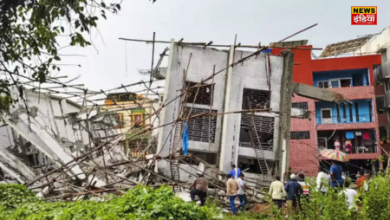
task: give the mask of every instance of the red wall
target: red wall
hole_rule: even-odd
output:
[[[374,81],[372,67],[377,64],[381,64],[381,56],[379,55],[360,56],[339,58],[319,59],[311,60],[311,50],[312,46],[306,46],[292,50],[295,54],[293,82],[313,85],[313,72],[326,71],[346,70],[349,69],[369,69],[370,73],[370,82],[372,86]],[[316,121],[315,100],[304,98],[296,95],[291,102],[308,102],[308,110],[312,112],[310,120],[306,119],[292,119],[291,124],[291,131],[310,131],[310,139],[302,140],[290,140],[290,166],[293,172],[301,172],[312,177],[318,173],[319,159],[317,152],[317,128]],[[335,89],[349,99],[359,98],[359,93],[349,94],[349,90],[354,88],[344,89]],[[353,159],[367,159],[368,157],[377,158],[378,154],[361,154],[359,155],[354,155]],[[285,49],[274,49],[271,50],[273,55],[280,55],[280,52]],[[378,122],[378,118],[376,112],[376,107],[374,103],[375,121]],[[348,124],[349,129],[353,129],[357,124]],[[379,140],[379,131],[378,126],[376,126],[377,137]],[[375,98],[375,94],[372,94],[369,98]],[[363,89],[372,89],[367,87]],[[367,96],[369,93],[365,93]]]
[[[291,51],[295,54],[293,81],[310,85],[313,85],[313,79],[311,57],[311,50],[312,46],[306,46],[302,47],[299,47],[303,49],[296,49]],[[272,54],[275,55],[280,55],[280,52],[284,50],[285,49],[274,48],[276,49],[272,49]]]

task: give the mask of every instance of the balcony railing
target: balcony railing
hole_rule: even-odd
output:
[[[318,116],[317,119],[317,124],[334,124],[353,123],[368,123],[373,122],[374,116],[372,115],[366,114],[368,115],[359,115],[357,118],[354,114],[352,117],[352,119],[348,114],[346,117],[340,116],[324,117]]]
[[[377,145],[366,145],[362,146],[352,146],[352,150],[349,152],[347,152],[345,146],[342,146],[342,147],[341,151],[348,154],[360,154],[373,153],[377,153]],[[333,147],[329,147],[329,149],[336,149]]]

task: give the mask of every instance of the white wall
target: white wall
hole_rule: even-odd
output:
[[[214,77],[215,86],[214,93],[214,99],[212,105],[212,109],[220,112],[241,111],[243,91],[244,88],[253,89],[267,90],[271,89],[271,101],[270,106],[273,111],[279,112],[281,82],[284,58],[281,56],[270,56],[270,67],[268,65],[268,59],[264,53],[246,60],[243,64],[236,64],[231,70],[221,72]],[[164,101],[171,101],[179,94],[182,87],[183,77],[183,70],[187,68],[190,54],[192,54],[187,77],[187,81],[198,82],[212,74],[214,65],[216,71],[226,68],[229,62],[229,51],[221,51],[209,48],[193,47],[178,47],[173,43],[171,43],[164,95]],[[217,122],[216,139],[214,144],[211,145],[211,151],[220,153],[220,169],[225,172],[229,171],[231,163],[237,163],[238,155],[255,158],[254,149],[239,147],[239,136],[241,120],[241,114],[225,114],[224,117],[218,115]],[[174,124],[165,127],[159,130],[158,149],[162,149],[160,156],[167,156],[173,144],[174,131],[170,137],[170,132]],[[264,157],[269,160],[275,160],[278,144],[279,118],[277,113],[267,112],[269,113],[254,113],[257,115],[275,117],[274,130],[274,144],[273,151],[264,151]],[[177,101],[165,107],[160,115],[160,124],[166,124],[173,121],[178,118],[178,109],[180,100],[178,98]],[[190,141],[189,149],[194,150],[209,151],[209,143]],[[236,51],[230,62],[235,62],[243,57],[248,56],[252,52]],[[266,65],[271,69],[270,88],[267,83],[267,74],[265,70]],[[199,105],[197,103],[196,108],[202,108],[209,109],[209,106]],[[230,78],[226,78],[228,73]],[[187,104],[188,107],[193,104]],[[207,82],[211,84],[211,80]]]
[[[225,112],[237,111],[242,110],[241,108],[243,100],[243,92],[244,88],[271,91],[271,95],[270,108],[274,111],[279,111],[281,82],[283,70],[283,62],[284,58],[280,56],[270,56],[271,70],[270,83],[270,87],[268,86],[267,79],[266,64],[268,68],[268,59],[264,53],[246,60],[243,64],[236,64],[232,69],[231,77],[230,84],[227,85],[227,93],[229,93],[229,98]],[[254,149],[251,148],[239,147],[239,142],[241,119],[241,114],[230,114],[225,115],[227,123],[223,126],[227,126],[224,131],[225,142],[221,157],[225,160],[220,163],[220,167],[224,172],[228,172],[230,168],[230,163],[237,164],[238,155],[254,158],[256,155]],[[255,115],[273,117],[275,117],[274,126],[274,142],[273,151],[264,151],[265,159],[271,160],[275,160],[277,150],[279,125],[279,118],[277,113],[267,113],[255,113]],[[251,54],[251,52],[235,51],[233,63],[236,62],[242,58]]]
[[[186,81],[199,82],[204,78],[206,78],[212,74],[214,66],[217,71],[226,67],[227,63],[228,53],[219,51],[212,49],[205,49],[197,47],[179,47],[171,45],[167,76],[164,93],[164,100],[170,101],[180,94],[178,90],[183,87],[183,70],[186,69],[189,61],[190,54],[192,54]],[[216,110],[221,113],[223,109],[223,103],[225,88],[225,73],[220,73],[214,77],[214,81],[215,85],[213,97],[212,110]],[[215,152],[219,150],[221,135],[221,130],[222,116],[218,116],[217,119],[215,142],[210,144],[206,142],[190,141],[189,145],[189,149],[195,150]],[[168,137],[173,125],[168,125],[159,131],[158,149],[162,149],[160,155],[164,157],[168,155],[173,144],[174,131],[169,139]],[[177,101],[165,107],[160,115],[160,124],[165,124],[173,121],[177,119],[179,115],[178,109],[180,100],[178,98]],[[209,110],[210,106],[196,104],[196,108],[203,108]],[[188,107],[192,107],[192,103],[187,105]],[[204,83],[211,83],[211,80],[210,80]],[[165,147],[162,147],[166,141]]]
[[[386,27],[381,33],[375,35],[369,40],[360,48],[355,51],[356,54],[376,54],[379,49],[383,47],[383,48],[387,48],[390,47],[390,27]],[[389,54],[390,56],[390,51],[388,49],[387,54],[390,59]]]

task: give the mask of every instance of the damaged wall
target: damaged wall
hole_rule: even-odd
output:
[[[270,93],[269,100],[257,100],[264,105],[255,108],[270,108],[274,111],[279,111],[280,99],[281,82],[284,58],[281,56],[268,56],[264,53],[253,57],[240,64],[235,65],[231,68],[216,75],[213,80],[215,86],[212,91],[213,95],[211,109],[219,113],[224,112],[238,111],[242,110],[243,102],[244,89],[260,90]],[[186,81],[200,83],[202,79],[209,77],[213,71],[214,65],[216,72],[252,53],[232,49],[229,51],[221,51],[210,48],[183,46],[178,46],[174,43],[171,43],[164,95],[164,100],[171,100],[181,93],[180,89],[183,89],[183,74],[188,66],[187,76]],[[217,152],[219,155],[219,167],[224,172],[229,172],[231,163],[237,163],[238,155],[253,158],[257,157],[253,148],[247,147],[239,147],[239,143],[241,120],[241,114],[226,114],[217,116],[216,122],[215,141],[210,144],[208,142],[196,141],[190,137],[189,150],[211,152]],[[279,123],[279,118],[277,113],[269,112],[255,113],[255,117],[271,117],[272,121],[269,126],[273,127],[273,136],[269,142],[273,146],[263,153],[266,160],[277,160]],[[174,134],[170,134],[173,124],[160,128],[158,143],[158,147],[161,151],[160,156],[167,156],[171,151],[173,145]],[[160,123],[165,124],[173,121],[179,117],[179,109],[180,99],[177,100],[163,109],[160,115]],[[206,112],[210,112],[210,106],[203,104],[196,104],[192,111],[199,111],[200,108]],[[193,103],[186,103],[185,107],[191,107]],[[205,84],[211,84],[212,80],[208,80]],[[266,97],[263,94],[258,97]]]

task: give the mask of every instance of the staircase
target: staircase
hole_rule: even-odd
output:
[[[172,148],[172,152],[171,150],[173,157],[170,161],[171,175],[172,180],[176,182],[176,183],[180,182],[179,167],[179,161],[176,159],[179,155],[180,157],[180,151],[182,144],[182,134],[181,136],[182,130],[181,132],[182,125],[181,123],[177,123],[175,128],[173,145]],[[181,191],[181,187],[179,186],[174,186],[173,188],[174,192],[179,192]]]
[[[254,119],[253,114],[255,113],[252,113],[252,116],[250,121],[249,119],[250,126],[249,133],[252,145],[255,151],[256,156],[261,172],[263,175],[261,176],[265,176],[268,175],[268,170],[269,170],[267,162],[266,162],[260,138],[258,134],[257,128],[256,128]]]

